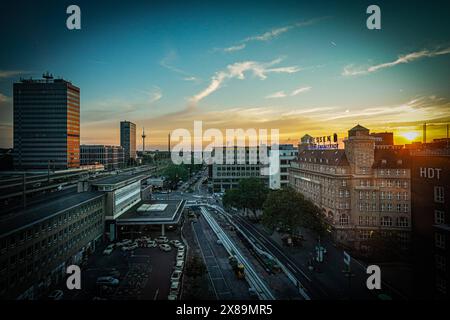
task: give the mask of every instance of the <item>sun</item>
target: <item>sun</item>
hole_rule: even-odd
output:
[[[401,135],[410,141],[412,141],[418,137],[418,133],[416,132],[406,132]]]

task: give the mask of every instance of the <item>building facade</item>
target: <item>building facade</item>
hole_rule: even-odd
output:
[[[120,121],[120,144],[124,151],[124,160],[126,164],[136,159],[136,126],[134,123],[127,121]]]
[[[221,152],[221,162],[218,157],[213,164],[209,165],[209,177],[208,182],[210,190],[214,192],[223,192],[228,189],[236,188],[238,186],[240,179],[251,178],[260,178],[268,187],[269,183],[269,174],[263,174],[263,170],[268,171],[268,163],[266,163],[269,158],[269,148],[265,148],[265,151],[262,151],[267,160],[260,160],[259,147],[244,147],[240,148],[236,147],[223,147],[225,148],[214,149],[211,157],[215,157],[217,152]]]
[[[73,264],[80,265],[87,255],[94,250],[96,242],[101,240],[104,230],[104,195],[96,192],[87,192],[83,193],[77,193],[44,203],[25,209],[12,217],[1,221],[0,226],[0,299],[36,299],[42,296],[53,285],[61,281],[66,275],[66,267]]]
[[[299,145],[298,157],[296,161],[292,161],[289,170],[289,184],[320,208],[336,241],[349,247],[365,251],[364,242],[368,240],[375,230],[383,232],[389,231],[397,234],[401,242],[406,246],[409,242],[411,226],[411,207],[410,174],[407,155],[400,150],[380,148],[375,148],[375,138],[370,135],[368,129],[359,125],[349,130],[344,149],[317,149],[312,146],[307,134]]]
[[[279,165],[278,170],[274,170],[276,173],[269,175],[269,185],[270,189],[278,189],[286,187],[289,183],[289,179],[288,170],[290,166],[291,161],[297,158],[298,153],[298,149],[291,144],[284,144],[279,146]],[[272,151],[270,153],[272,156]]]
[[[411,156],[412,191],[412,232],[414,259],[414,295],[419,298],[425,298],[448,299],[450,282],[450,198],[450,149],[445,150],[441,149],[440,155],[434,155],[436,149],[423,150],[415,153]]]
[[[23,80],[13,84],[14,126],[14,167],[18,169],[40,169],[47,168],[58,169],[77,168],[80,164],[80,89],[69,82],[61,79],[55,79],[47,73],[42,80]]]
[[[81,165],[103,164],[106,170],[115,170],[124,167],[124,151],[121,146],[107,145],[80,145]]]

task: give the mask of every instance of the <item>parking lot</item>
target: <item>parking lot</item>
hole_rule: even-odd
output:
[[[108,245],[106,243],[103,247],[98,247],[95,253],[90,257],[86,266],[82,268],[82,286],[81,290],[71,290],[63,289],[64,293],[64,299],[89,300],[100,300],[104,299],[111,300],[167,300],[170,292],[171,281],[170,279],[176,262],[177,250],[174,245],[170,245],[171,250],[166,252],[160,249],[158,245],[155,247],[139,247],[132,250],[124,250],[120,247],[114,248],[110,254],[103,254]],[[111,277],[118,280],[118,283],[111,282],[103,285],[97,283],[100,277]],[[169,240],[180,240],[175,232],[172,236],[169,232],[168,237]]]

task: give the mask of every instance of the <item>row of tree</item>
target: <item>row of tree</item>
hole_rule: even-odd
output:
[[[269,190],[260,178],[249,178],[240,180],[238,187],[226,190],[222,200],[225,207],[232,207],[252,212],[256,219],[258,216],[258,212],[262,211],[262,223],[272,230],[278,228],[286,231],[292,234],[300,227],[305,227],[313,230],[322,235],[326,228],[322,218],[320,209],[302,195],[290,187],[277,190]]]

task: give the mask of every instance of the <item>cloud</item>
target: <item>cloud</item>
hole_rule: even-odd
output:
[[[0,79],[5,78],[9,78],[14,77],[20,75],[26,74],[30,73],[28,71],[14,70],[12,71],[0,70]]]
[[[183,76],[183,80],[188,81],[195,81],[198,79],[197,78],[188,73],[181,69],[173,65],[173,61],[177,59],[177,55],[175,51],[173,50],[172,50],[160,61],[160,65],[165,68],[171,71],[181,75]]]
[[[351,76],[362,75],[372,73],[377,71],[381,69],[393,67],[399,64],[404,64],[408,63],[424,58],[429,58],[449,54],[450,52],[450,46],[449,48],[429,50],[427,49],[403,55],[400,55],[397,59],[393,61],[367,67],[350,65],[345,66],[342,73],[343,76]]]
[[[227,53],[232,52],[238,51],[246,48],[246,44],[250,42],[259,41],[265,42],[273,39],[287,32],[292,29],[312,25],[324,19],[329,17],[319,17],[321,18],[316,18],[300,22],[296,22],[296,23],[285,26],[272,29],[261,34],[247,37],[240,41],[235,45],[231,46],[221,49],[214,49],[216,50],[220,50]]]
[[[276,92],[265,97],[266,99],[279,98],[283,98],[287,96],[285,92],[283,91],[279,91],[277,92]]]
[[[309,86],[306,87],[301,87],[295,90],[291,93],[291,96],[295,96],[302,93],[309,91],[313,88]]]
[[[298,66],[280,67],[272,68],[273,65],[279,64],[282,60],[280,59],[276,59],[268,63],[264,63],[253,61],[238,62],[230,65],[224,70],[216,72],[211,79],[210,84],[204,89],[189,99],[190,101],[190,107],[194,107],[197,103],[217,90],[222,86],[225,81],[235,78],[242,80],[245,79],[245,72],[251,72],[255,76],[262,80],[266,79],[268,73],[294,73],[301,70]]]
[[[224,52],[229,52],[238,51],[244,49],[246,46],[246,44],[244,43],[239,45],[228,47],[223,49]]]
[[[289,95],[290,96],[295,96],[302,93],[309,91],[313,87],[307,86],[309,87],[301,87],[292,91]],[[284,98],[288,96],[284,91],[279,91],[265,97],[266,99],[277,98]]]
[[[150,99],[149,102],[152,103],[157,101],[161,99],[162,97],[162,91],[159,87],[155,86],[151,92],[149,92]]]

